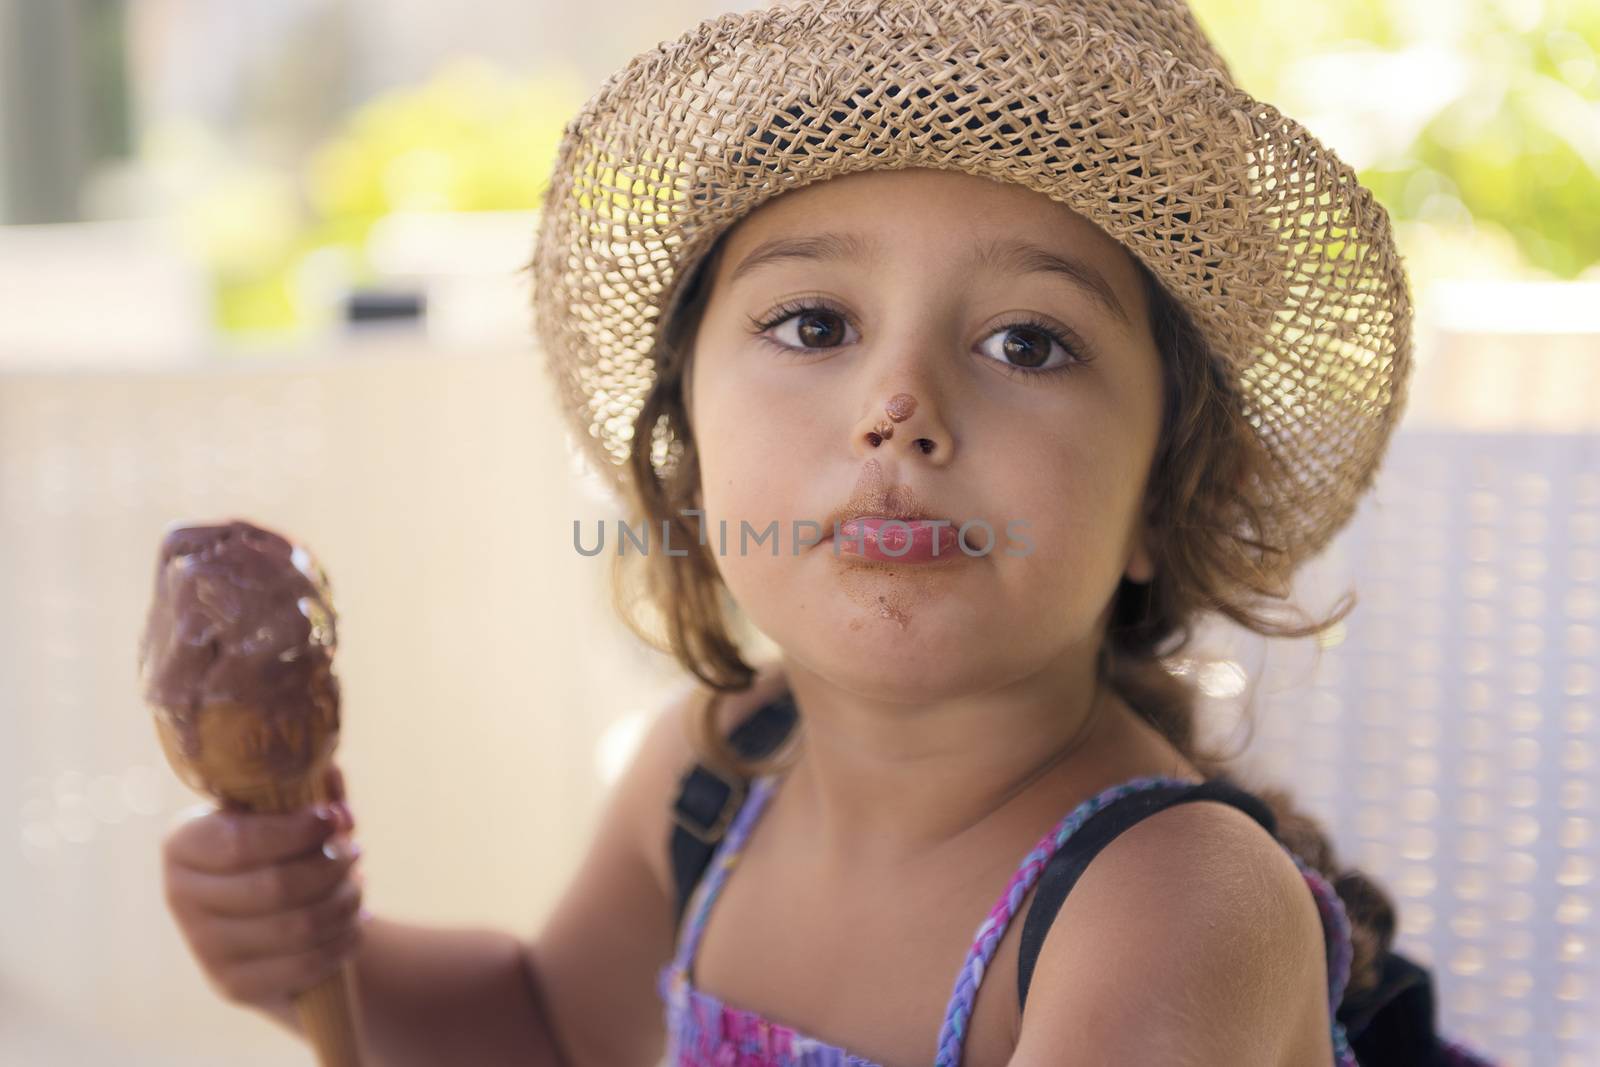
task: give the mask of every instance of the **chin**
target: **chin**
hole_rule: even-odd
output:
[[[1012,654],[1024,649],[996,647],[1004,643],[982,635],[1005,634],[1005,629],[979,623],[969,604],[958,601],[925,603],[911,609],[905,625],[891,614],[884,615],[839,596],[833,603],[807,603],[803,609],[777,613],[767,626],[754,619],[762,633],[809,670],[863,697],[888,701],[927,702],[965,691],[983,690],[1014,676],[1020,668]]]
[[[869,700],[912,705],[936,703],[956,695],[983,692],[1003,684],[1017,673],[1010,664],[985,657],[971,646],[965,656],[942,655],[920,649],[892,648],[890,640],[880,643],[868,640],[851,649],[825,645],[797,653],[796,657],[801,663],[821,665],[813,670],[831,684]]]

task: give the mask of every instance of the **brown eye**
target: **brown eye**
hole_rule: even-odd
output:
[[[1065,371],[1090,360],[1083,349],[1042,322],[1023,321],[1001,326],[988,336],[980,347],[980,351],[1001,365],[1001,369],[1013,372],[1038,372]],[[993,343],[996,338],[1001,339],[998,347]]]
[[[841,342],[846,329],[843,318],[835,312],[822,308],[813,308],[791,315],[774,326],[774,330],[782,331],[794,322],[796,338],[792,341],[780,334],[778,339],[784,343],[799,347],[828,347]]]
[[[1006,358],[1017,365],[1032,368],[1039,367],[1049,359],[1052,340],[1040,331],[1026,327],[1013,327],[1006,330],[1002,350]]]

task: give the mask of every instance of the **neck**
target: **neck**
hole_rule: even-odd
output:
[[[784,788],[813,830],[813,853],[852,869],[880,867],[927,857],[1020,804],[1043,782],[1056,781],[1095,762],[1117,724],[1121,703],[1095,676],[1092,655],[999,686],[928,700],[904,701],[853,690],[785,659],[785,675],[803,715],[801,750]]]

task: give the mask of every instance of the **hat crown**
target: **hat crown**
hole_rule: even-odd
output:
[[[1228,65],[1197,21],[1189,5],[1179,0],[1090,0],[1053,0],[1056,6],[1071,14],[1081,15],[1087,24],[1169,52],[1198,66],[1213,68],[1231,83],[1232,76]],[[1032,5],[1017,3],[1009,6],[1023,7]]]

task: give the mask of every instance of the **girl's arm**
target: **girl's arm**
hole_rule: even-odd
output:
[[[1139,822],[1104,848],[1065,902],[1042,947],[1011,1067],[1068,1067],[1106,1063],[1159,1063],[1182,1067],[1331,1067],[1333,1060],[1323,931],[1314,896],[1290,857],[1277,842],[1246,814],[1218,802],[1174,805]]]
[[[681,778],[696,759],[689,732],[690,716],[707,692],[697,686],[674,699],[654,720],[631,766],[614,787],[592,849],[530,951],[531,967],[541,978],[556,1033],[568,1057],[566,1067],[656,1067],[665,1052],[664,1007],[655,988],[658,973],[671,959],[676,938],[675,894],[670,859],[671,810]],[[718,727],[725,737],[734,724],[781,691],[784,679],[776,667],[765,667],[748,690],[723,697],[718,710]]]
[[[433,928],[379,919],[370,920],[355,959],[363,1030],[369,1067],[406,1067],[455,1063],[525,1065],[529,1067],[564,1067],[537,999],[525,945],[509,934],[489,930]],[[304,1036],[292,1006],[275,1010],[272,1017],[296,1034]]]
[[[680,778],[696,758],[688,734],[688,716],[705,691],[692,688],[673,700],[656,718],[634,758],[609,795],[587,856],[535,942],[488,930],[427,928],[374,918],[368,926],[356,957],[362,1024],[373,1067],[433,1067],[445,1063],[469,1063],[479,1067],[656,1067],[665,1051],[664,1009],[655,990],[657,972],[671,960],[676,923],[669,851],[670,811]],[[749,690],[725,697],[718,713],[723,732],[781,689],[782,677],[768,667]],[[301,1032],[291,1009],[274,1013],[283,1026]]]

